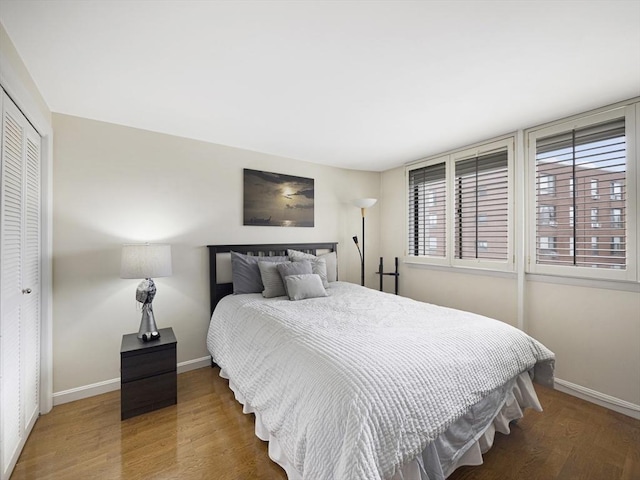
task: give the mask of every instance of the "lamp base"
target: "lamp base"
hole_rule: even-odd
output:
[[[142,307],[142,317],[139,330],[137,337],[138,339],[143,340],[143,335],[148,333],[155,332],[159,331],[155,321],[151,302],[147,303],[144,303]],[[154,339],[160,338],[159,332],[157,336],[154,335]]]

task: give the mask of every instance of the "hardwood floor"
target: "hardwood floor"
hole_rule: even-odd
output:
[[[158,479],[274,480],[287,479],[284,471],[268,459],[267,444],[254,437],[253,416],[243,414],[225,380],[218,376],[219,369],[204,368],[178,375],[178,405],[120,422],[120,395],[118,391],[54,407],[51,413],[39,418],[12,475],[11,480],[34,479],[104,479],[117,480]],[[559,392],[536,386],[545,413],[528,411],[507,436],[497,434],[493,448],[484,456],[484,465],[477,467],[464,467],[453,473],[449,480],[526,479],[591,480],[640,479],[640,422]]]

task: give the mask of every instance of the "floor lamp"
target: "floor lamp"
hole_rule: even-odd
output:
[[[364,286],[365,284],[365,210],[373,206],[378,200],[374,198],[364,198],[362,199],[357,199],[353,201],[353,204],[361,209],[362,221],[362,248],[360,249],[357,236],[353,237],[354,242],[359,251],[361,260],[361,285]]]

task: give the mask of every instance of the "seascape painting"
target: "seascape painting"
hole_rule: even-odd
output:
[[[314,179],[248,169],[244,169],[244,225],[253,226],[314,227]]]

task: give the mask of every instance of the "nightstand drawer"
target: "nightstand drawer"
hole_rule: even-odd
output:
[[[155,349],[149,352],[139,353],[135,355],[123,356],[121,364],[121,381],[124,383],[162,373],[171,372],[176,370],[176,345],[172,344]]]
[[[177,391],[176,372],[171,372],[122,384],[121,389],[121,419],[123,420],[144,413],[168,406],[173,405],[177,403]]]

